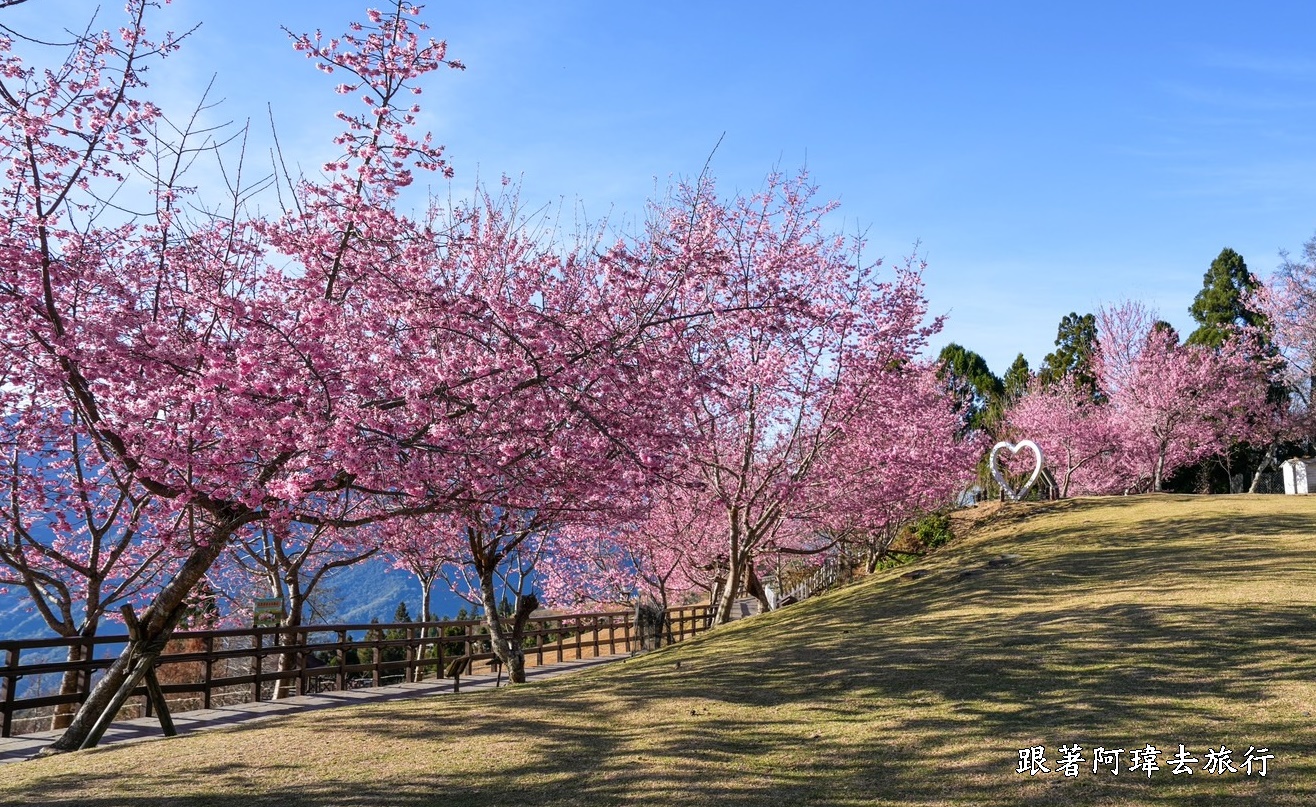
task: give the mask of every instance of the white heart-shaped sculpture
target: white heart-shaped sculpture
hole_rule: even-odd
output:
[[[1032,440],[1024,440],[1015,445],[1005,441],[999,442],[992,448],[989,457],[989,464],[990,472],[993,478],[1012,501],[1017,501],[1021,499],[1029,492],[1040,476],[1043,466],[1043,456],[1039,447]],[[1004,449],[1008,449],[1013,455],[1025,448],[1031,449],[1035,457],[1035,466],[1031,475],[1021,489],[1017,491],[1010,487],[997,465],[997,454]]]

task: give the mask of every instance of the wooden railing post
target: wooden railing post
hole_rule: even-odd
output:
[[[195,677],[170,686],[180,692],[200,692],[200,708],[209,709],[224,705],[232,692],[249,692],[249,701],[264,701],[264,684],[274,681],[298,678],[298,692],[309,694],[317,672],[325,672],[324,684],[344,690],[352,684],[352,676],[368,670],[372,684],[380,687],[386,666],[382,630],[373,625],[358,625],[304,626],[294,629],[268,628],[182,632],[178,638],[201,639],[196,650],[159,659],[164,666],[181,664],[195,669]],[[70,672],[80,675],[77,699],[85,702],[95,670],[107,668],[112,660],[95,658],[101,645],[116,644],[130,638],[116,635],[0,643],[0,737],[23,730],[16,718],[33,698],[20,697],[20,684],[28,670],[39,664],[42,675]],[[559,614],[527,622],[527,637],[534,636],[533,648],[526,642],[526,663],[537,666],[568,661],[567,650],[574,650],[574,659],[584,659],[587,650],[599,657],[637,649],[633,612]],[[435,634],[419,623],[407,627],[407,673],[415,680],[422,680],[431,665],[441,674],[456,656],[486,656],[491,637],[481,632],[483,622],[464,620],[458,623],[436,623]],[[673,638],[691,636],[705,629],[709,608],[669,608],[668,615],[678,623]],[[26,650],[49,647],[85,647],[81,661],[56,663],[29,660]],[[324,646],[327,660],[338,664],[333,673],[311,666],[310,647]],[[266,655],[295,654],[284,673],[264,670]],[[160,710],[147,692],[146,714],[157,714]],[[349,674],[346,668],[354,650],[360,670]],[[353,631],[374,632],[375,638],[353,640]],[[309,639],[312,632],[328,637],[317,645]],[[425,645],[434,645],[435,659],[425,656]]]
[[[7,651],[5,683],[5,692],[0,717],[3,721],[0,725],[0,737],[7,738],[12,737],[12,730],[14,703],[16,696],[17,680],[16,669],[19,663],[20,653],[20,648],[11,648]]]
[[[314,690],[318,688],[318,683],[313,685],[311,679],[311,672],[314,668],[314,663],[316,659],[309,647],[312,643],[310,639],[310,630],[308,627],[299,637],[300,658],[302,659],[302,669],[301,674],[306,683],[304,687],[306,694],[317,694]]]
[[[207,710],[211,709],[212,705],[212,689],[214,654],[214,638],[212,634],[205,637],[205,651],[207,656],[205,661],[204,672],[203,708]]]
[[[79,673],[78,680],[78,701],[80,705],[85,702],[91,691],[92,668],[88,667]],[[92,636],[84,637],[82,660],[88,664],[94,660],[95,646]]]
[[[414,627],[409,627],[405,629],[406,645],[406,650],[405,655],[406,665],[404,669],[404,682],[413,682],[417,680],[417,654],[415,642],[416,634]]]
[[[346,665],[346,654],[348,638],[348,633],[346,629],[341,629],[337,631],[338,645],[336,653],[336,657],[338,661],[338,668],[336,678],[336,685],[338,690],[343,692],[347,687],[347,683],[345,667]]]
[[[297,695],[303,695],[308,694],[308,685],[309,681],[308,668],[308,653],[304,646],[308,643],[304,638],[300,641],[297,641],[296,648],[297,670],[296,668],[297,684]]]
[[[435,642],[436,654],[436,663],[435,674],[436,682],[442,678],[445,670],[444,647],[445,629],[441,623],[435,628],[437,641]]]
[[[261,699],[261,683],[263,668],[263,657],[261,652],[262,646],[262,634],[257,630],[253,635],[253,664],[252,666],[254,678],[252,685],[252,700],[258,703]]]
[[[381,686],[381,676],[382,654],[381,642],[382,630],[376,632],[375,638],[373,642],[372,677],[373,687],[377,687]]]

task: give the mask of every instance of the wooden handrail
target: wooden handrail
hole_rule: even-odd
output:
[[[171,637],[172,649],[180,642],[195,642],[205,649],[165,652],[156,664],[163,673],[160,687],[166,694],[199,696],[202,708],[209,708],[222,689],[236,699],[235,687],[247,688],[244,701],[267,698],[278,680],[294,681],[299,691],[321,687],[329,677],[333,688],[342,689],[367,681],[374,686],[393,674],[410,681],[444,673],[446,659],[464,656],[475,662],[493,658],[482,619],[423,622],[367,623],[181,631]],[[99,672],[109,667],[129,640],[127,634],[86,637],[8,640],[0,642],[0,737],[12,736],[18,712],[84,700]],[[553,615],[527,620],[523,645],[527,666],[615,653],[619,644],[629,653],[637,646],[633,611]],[[80,672],[78,690],[69,694],[17,697],[22,678],[63,674],[70,671]],[[667,608],[675,641],[706,631],[712,618],[709,606]],[[48,661],[49,651],[66,650],[75,645],[85,649],[82,662]],[[190,663],[200,666],[194,680],[173,681],[167,671]],[[278,657],[290,653],[296,664],[279,673]],[[401,650],[401,659],[388,659],[388,650]],[[399,638],[384,638],[386,631],[402,632]],[[350,651],[356,651],[357,663],[347,664]],[[145,698],[147,690],[141,686],[133,695]],[[327,661],[323,666],[310,663],[321,658]]]

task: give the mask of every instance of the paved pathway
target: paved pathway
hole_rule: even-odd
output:
[[[449,678],[381,687],[330,691],[314,695],[295,696],[275,701],[252,702],[205,710],[179,713],[171,715],[179,735],[226,726],[249,723],[282,715],[368,703],[380,703],[402,699],[452,693],[452,682]],[[60,735],[62,731],[48,731],[0,739],[0,764],[30,759]],[[100,745],[139,741],[163,736],[158,720],[152,717],[115,722],[107,731]],[[547,678],[628,658],[628,653],[560,662],[526,669],[528,681]],[[498,680],[493,673],[461,677],[461,692],[493,688]]]

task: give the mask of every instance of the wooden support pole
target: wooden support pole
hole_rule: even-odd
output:
[[[154,678],[153,669],[158,649],[143,646],[140,626],[129,605],[125,605],[120,609],[129,631],[130,643],[128,658],[130,666],[129,674],[113,695],[105,710],[101,712],[79,747],[83,749],[93,748],[98,744],[120,709],[131,693],[147,676],[148,671],[152,673],[151,679],[155,681],[155,687],[148,686],[148,693],[153,699],[159,691],[158,681]],[[156,707],[161,716],[161,724],[164,729],[168,720],[167,732],[173,729],[172,721],[167,718],[167,707],[161,694]]]
[[[163,692],[157,677],[154,660],[150,661],[144,672],[144,677],[148,693],[148,697],[157,714],[160,723],[165,736],[176,736],[177,732],[175,727]],[[131,605],[125,604],[120,609],[128,629],[130,640],[135,643],[139,644],[141,640],[141,632],[140,625]]]

